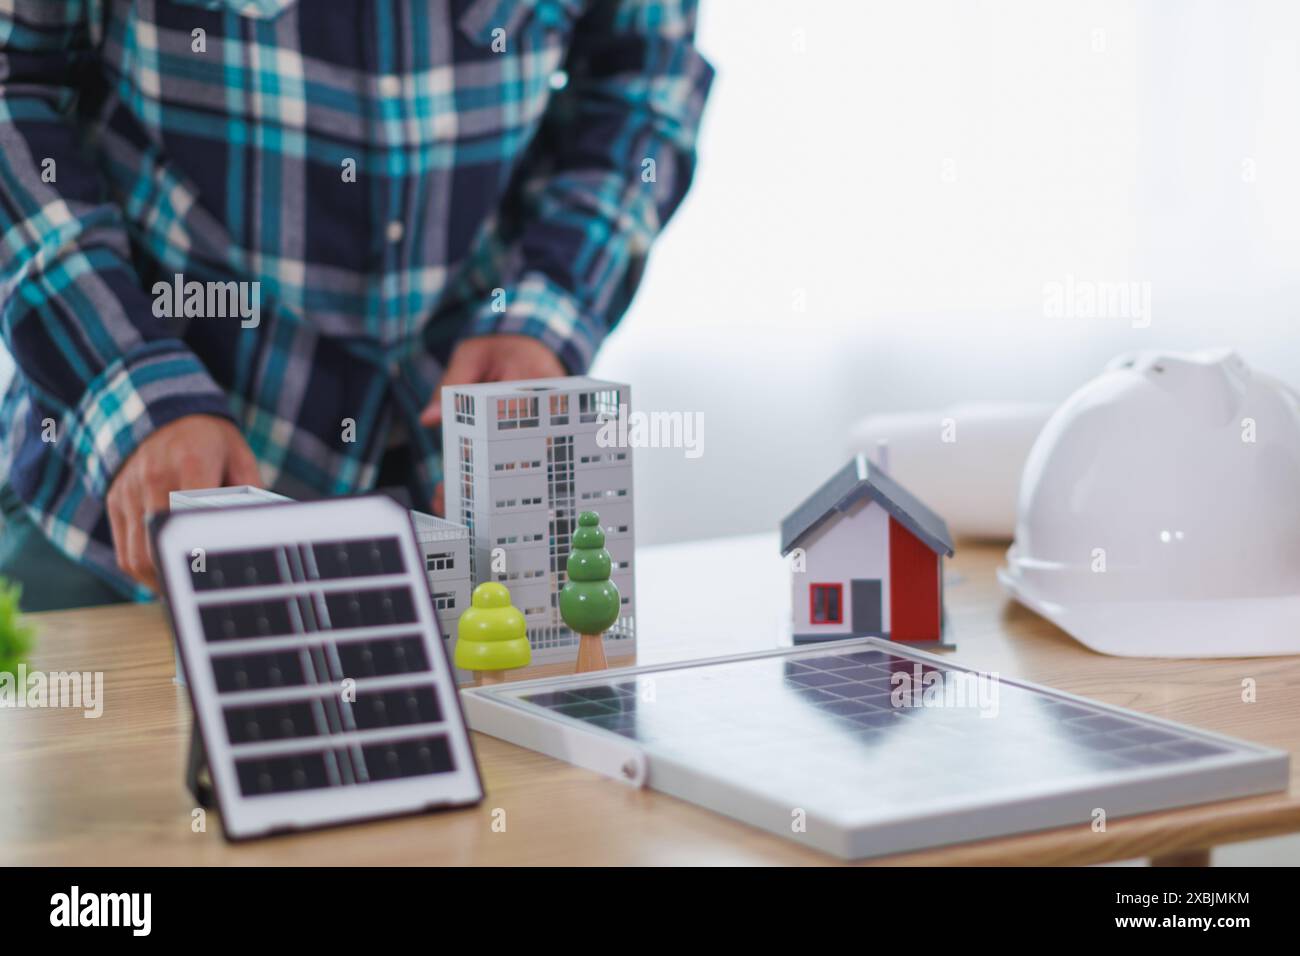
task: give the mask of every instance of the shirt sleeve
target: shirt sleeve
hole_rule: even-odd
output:
[[[532,335],[550,347],[574,375],[586,370],[603,338],[624,313],[642,277],[651,244],[683,199],[694,172],[696,135],[714,70],[694,47],[697,0],[596,0],[577,22],[565,67],[569,83],[552,99],[521,179],[521,220],[504,258],[506,282],[503,291],[477,309],[469,334],[510,333]]]
[[[168,323],[154,315],[152,297],[144,291],[132,263],[122,212],[107,196],[106,183],[87,154],[75,119],[80,77],[96,66],[96,33],[102,21],[102,0],[8,0],[0,3],[0,331],[40,417],[53,418],[61,453],[76,460],[91,488],[102,496],[121,464],[153,430],[183,415],[201,413],[231,417],[225,394]]]

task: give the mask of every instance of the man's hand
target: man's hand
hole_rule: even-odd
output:
[[[438,427],[442,422],[441,390],[442,386],[565,376],[566,370],[555,354],[538,340],[529,336],[500,334],[466,339],[454,349],[442,380],[431,401],[421,413],[419,422],[427,427]],[[444,485],[438,483],[432,504],[433,511],[440,515],[444,513]]]
[[[205,415],[189,415],[168,423],[147,437],[130,456],[109,487],[107,502],[117,562],[124,571],[149,588],[157,587],[145,523],[148,514],[168,510],[170,491],[243,484],[262,485],[256,459],[237,428],[226,419]]]

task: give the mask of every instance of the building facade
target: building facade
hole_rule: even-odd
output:
[[[443,389],[443,441],[446,514],[469,529],[475,582],[498,581],[510,589],[513,604],[524,613],[535,662],[570,660],[576,652],[577,636],[562,623],[557,597],[565,581],[565,567],[579,513],[589,510],[598,511],[613,564],[611,579],[620,590],[624,612],[605,637],[607,655],[619,656],[635,652],[634,536],[631,447],[619,447],[616,438],[630,402],[629,386],[583,377],[450,386]]]

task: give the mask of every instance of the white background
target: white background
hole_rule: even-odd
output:
[[[1300,4],[1281,2],[1140,2],[864,0],[703,0],[699,45],[719,71],[700,144],[701,160],[694,191],[657,248],[639,299],[598,360],[596,373],[632,383],[635,408],[705,412],[704,456],[688,462],[680,451],[640,450],[636,456],[638,544],[771,527],[843,461],[849,424],[872,412],[936,408],[964,399],[1058,400],[1093,375],[1111,355],[1136,348],[1236,347],[1251,364],[1300,384],[1297,314],[1300,278]],[[1151,283],[1151,327],[1137,330],[1125,319],[1045,318],[1043,285],[1067,279]],[[793,310],[796,290],[805,290],[806,312]]]

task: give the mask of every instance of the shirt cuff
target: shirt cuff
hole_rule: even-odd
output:
[[[143,441],[161,426],[189,414],[215,415],[233,421],[225,392],[217,385],[199,359],[177,339],[167,339],[147,343],[109,364],[89,385],[73,413],[65,435],[74,456],[81,462],[90,487],[102,498],[121,466]]]
[[[473,317],[468,327],[468,335],[512,334],[532,336],[553,351],[571,375],[585,374],[605,333],[604,329],[584,315],[570,292],[542,274],[533,271],[508,288],[493,291],[488,300]]]

